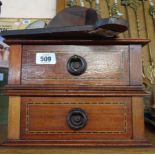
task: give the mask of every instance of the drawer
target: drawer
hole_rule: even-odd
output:
[[[110,98],[107,97],[103,98],[88,97],[90,98],[66,97],[53,98],[45,97],[23,97],[21,107],[21,138],[24,140],[63,140],[67,139],[84,140],[92,139],[96,140],[105,139],[112,140],[117,139],[130,139],[132,136],[132,130],[131,107],[131,98],[122,97],[118,98],[114,97]]]
[[[32,46],[28,45],[23,46],[22,59],[22,75],[21,80],[22,84],[75,84],[77,85],[80,81],[80,85],[129,85],[129,46],[75,46],[71,45],[65,46],[60,46],[52,45],[54,46],[46,45],[41,45],[37,46],[37,45]],[[41,61],[42,57],[38,57],[38,54],[47,55],[45,54],[50,53],[55,56],[53,56],[53,64],[50,64],[46,58],[42,61],[46,61],[48,62],[37,63],[37,61]]]

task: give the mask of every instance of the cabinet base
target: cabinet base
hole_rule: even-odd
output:
[[[7,141],[2,144],[2,146],[33,146],[66,146],[64,147],[69,146],[67,147],[74,146],[83,146],[83,147],[87,146],[91,146],[98,147],[96,146],[111,147],[142,147],[148,147],[152,146],[148,141],[142,140],[137,141],[137,140],[126,140],[120,141],[122,140],[114,141],[111,140],[107,141],[84,141],[66,141],[68,140],[60,141],[36,141],[20,140],[16,141],[14,140],[10,140],[12,141]]]

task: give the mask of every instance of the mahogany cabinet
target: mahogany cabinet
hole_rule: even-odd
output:
[[[8,140],[3,145],[16,146],[147,146],[150,144],[145,140],[144,131],[144,121],[143,98],[147,94],[142,84],[142,66],[141,57],[142,47],[149,42],[149,40],[137,39],[107,39],[103,40],[7,40],[6,42],[11,46],[10,51],[9,84],[5,87],[5,94],[9,96],[9,109],[8,132]]]

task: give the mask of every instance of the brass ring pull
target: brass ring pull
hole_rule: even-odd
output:
[[[68,60],[67,67],[69,73],[75,76],[81,75],[82,74],[86,71],[87,65],[87,63],[85,59],[80,56],[75,55],[73,56]]]
[[[76,109],[73,109],[68,113],[67,118],[67,122],[70,128],[74,130],[78,130],[84,128],[88,120],[86,112],[83,110],[78,108],[74,108]]]

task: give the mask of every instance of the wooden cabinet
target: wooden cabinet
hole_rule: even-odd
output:
[[[109,40],[34,40],[7,40],[7,44],[11,45],[9,77],[9,83],[6,87],[6,94],[10,96],[9,109],[8,141],[3,145],[38,146],[125,146],[147,146],[149,145],[144,136],[144,123],[143,96],[147,94],[142,85],[142,75],[141,52],[142,46],[149,42],[146,40],[138,40],[134,39],[130,40],[114,39]],[[45,59],[39,55],[51,57]]]

